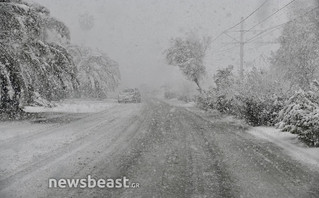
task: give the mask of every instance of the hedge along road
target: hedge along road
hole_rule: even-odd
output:
[[[210,121],[202,115],[191,112],[182,107],[177,107],[155,99],[148,99],[141,104],[125,104],[117,105],[107,111],[86,115],[55,127],[45,128],[27,136],[0,143],[1,168],[0,189],[0,197],[182,197],[302,197],[319,197],[319,173],[304,166],[283,153],[281,149],[272,144],[254,138],[238,126],[221,121],[214,120]],[[118,189],[94,188],[48,188],[48,178],[87,178],[88,174],[94,178],[119,178],[126,177],[132,182],[139,183],[139,188],[122,188]]]

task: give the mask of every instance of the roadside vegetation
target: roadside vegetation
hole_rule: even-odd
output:
[[[41,5],[28,3],[21,0],[0,0],[0,110],[0,117],[8,118],[12,119],[21,116],[23,107],[27,105],[41,105],[48,106],[52,105],[51,101],[55,101],[63,99],[67,97],[107,97],[109,93],[117,88],[120,80],[119,65],[107,56],[104,52],[98,51],[94,51],[88,48],[84,47],[75,46],[70,43],[70,33],[68,27],[62,22],[50,16],[50,11]]]
[[[108,55],[101,51],[97,50],[93,50],[87,47],[81,46],[72,45],[67,48],[73,59],[77,68],[77,72],[76,76],[80,83],[78,88],[75,92],[76,96],[82,97],[104,98],[108,97],[110,92],[114,92],[120,84],[120,75],[119,66],[117,62],[108,57]]]
[[[186,78],[191,81],[195,83],[198,88],[199,92],[202,92],[202,88],[200,82],[206,74],[206,68],[203,61],[205,57],[208,48],[210,44],[210,37],[204,37],[201,39],[197,37],[193,34],[190,34],[186,39],[179,38],[175,38],[171,40],[171,44],[170,48],[165,51],[166,59],[168,64],[174,66],[178,66],[181,71]]]
[[[319,147],[319,84],[317,80],[319,76],[319,25],[316,17],[316,13],[305,10],[298,10],[295,14],[301,13],[305,14],[285,24],[282,34],[279,38],[280,46],[278,50],[271,55],[270,60],[270,64],[268,68],[261,69],[257,67],[245,71],[241,78],[231,65],[219,70],[213,75],[214,79],[214,84],[207,89],[201,90],[195,99],[198,107],[205,110],[217,110],[223,113],[233,115],[244,120],[249,124],[253,126],[275,126],[279,128],[283,131],[287,131],[298,135],[298,138],[310,146],[315,146]],[[169,63],[175,63],[171,60],[178,60],[178,62],[188,64],[193,63],[192,71],[206,71],[205,66],[191,60],[199,60],[193,57],[193,48],[188,45],[182,45],[182,39],[175,39],[167,54],[167,59]],[[200,57],[202,58],[206,55],[202,53]],[[174,54],[174,51],[180,52]],[[183,66],[180,68],[188,68]]]

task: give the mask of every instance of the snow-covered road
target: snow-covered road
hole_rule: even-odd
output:
[[[57,113],[53,120],[51,115],[50,122],[33,120],[16,123],[0,123],[0,136],[5,137],[0,140],[0,197],[155,197],[278,197],[319,197],[319,173],[293,159],[284,153],[282,149],[271,143],[257,139],[250,134],[245,132],[242,126],[221,121],[208,121],[204,114],[193,113],[182,106],[176,106],[154,99],[150,99],[141,104],[128,104],[114,105],[103,111],[96,113],[68,114]],[[119,178],[125,176],[131,180],[140,184],[139,188],[104,189],[94,188],[66,188],[62,189],[48,188],[48,178],[86,178],[88,174],[96,178]],[[17,132],[10,136],[9,128]]]

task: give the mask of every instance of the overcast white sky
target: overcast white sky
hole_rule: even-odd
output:
[[[142,83],[160,85],[166,82],[175,82],[183,77],[176,68],[166,65],[163,52],[168,46],[170,38],[183,36],[190,31],[197,32],[199,36],[209,36],[213,38],[225,29],[237,23],[241,17],[245,17],[260,5],[265,0],[53,0],[32,0],[49,8],[52,15],[65,23],[70,28],[72,43],[82,44],[105,51],[108,55],[119,63],[122,76],[123,86],[137,86]],[[225,46],[225,42],[233,42],[228,37],[224,36],[213,43],[206,59],[206,64],[210,77],[215,69],[232,64],[237,68],[239,61],[239,47],[226,51],[234,45]],[[245,28],[251,27],[290,1],[291,0],[269,0],[262,9],[245,22]],[[262,54],[269,54],[270,50],[276,49],[276,45],[270,45],[250,44],[245,47],[245,59],[248,64]],[[254,29],[261,30],[288,21],[286,9]],[[82,31],[79,24],[79,17],[82,13],[94,16],[94,27],[89,31]],[[268,41],[274,40],[278,36],[279,32],[273,34],[262,39]],[[291,6],[300,6],[303,2],[312,0],[298,0]],[[249,38],[258,32],[246,33],[245,37]],[[234,37],[239,39],[239,34],[235,32],[229,32]],[[233,29],[238,30],[239,27]]]

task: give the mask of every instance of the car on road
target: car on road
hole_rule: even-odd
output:
[[[118,98],[118,102],[121,103],[141,103],[141,96],[140,91],[136,88],[134,88],[129,89],[125,89],[119,93]]]

